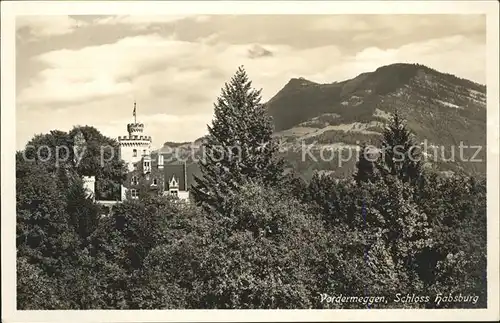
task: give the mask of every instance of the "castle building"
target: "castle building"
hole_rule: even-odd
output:
[[[165,157],[161,152],[151,152],[152,140],[151,136],[145,135],[145,128],[143,123],[137,122],[136,115],[136,102],[133,109],[134,122],[127,124],[127,129],[128,135],[118,137],[119,149],[120,158],[124,161],[128,170],[127,177],[121,188],[121,199],[122,201],[128,198],[135,199],[139,198],[140,194],[169,195],[187,202],[189,201],[189,193],[190,181],[188,177],[188,171],[186,163],[174,162],[165,163]],[[85,188],[92,197],[95,193],[95,182],[96,180],[94,176],[87,176],[83,178]],[[102,204],[105,204],[112,201],[96,201]]]

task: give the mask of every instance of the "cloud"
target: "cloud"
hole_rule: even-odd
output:
[[[349,15],[336,15],[332,16],[321,17],[317,19],[310,24],[309,29],[314,30],[348,31],[365,31],[370,30],[374,26],[370,26],[363,16],[355,15],[359,19],[354,19]]]
[[[97,46],[92,46],[74,50],[64,49],[44,53],[33,58],[36,61],[43,63],[47,68],[39,72],[32,80],[29,87],[25,88],[19,93],[18,102],[24,104],[29,103],[42,104],[49,103],[74,102],[88,99],[114,95],[119,95],[132,90],[129,79],[131,79],[145,70],[149,69],[164,61],[170,62],[187,54],[194,49],[194,44],[165,38],[154,34],[124,38],[114,43]]]
[[[486,72],[484,64],[486,60],[486,44],[473,41],[460,35],[455,36],[432,39],[426,41],[410,43],[399,47],[389,48],[381,48],[373,46],[365,48],[352,55],[342,55],[332,60],[328,60],[328,64],[323,64],[321,68],[311,68],[301,76],[318,83],[329,83],[335,81],[342,81],[355,77],[361,73],[373,71],[382,66],[397,63],[419,63],[435,69],[442,72],[451,74],[485,84]],[[306,58],[314,67],[319,63],[310,58]],[[320,59],[318,54],[316,60]]]
[[[42,16],[18,16],[16,19],[16,30],[19,31],[24,29],[28,30],[33,39],[37,39],[42,37],[55,36],[67,34],[72,32],[76,29],[87,25],[85,22],[77,20],[68,16],[59,15],[55,16]]]
[[[187,141],[196,139],[206,133],[206,125],[211,121],[214,102],[224,84],[241,64],[245,66],[256,88],[264,87],[264,100],[268,99],[285,84],[288,78],[323,69],[332,63],[324,58],[334,59],[340,58],[340,52],[335,46],[298,50],[290,46],[265,44],[257,45],[275,54],[254,59],[248,57],[249,50],[256,49],[255,45],[235,45],[219,42],[185,42],[152,34],[125,38],[114,43],[71,50],[66,49],[53,51],[36,56],[35,60],[44,64],[46,68],[39,72],[31,81],[29,86],[19,91],[17,100],[18,108],[17,115],[19,120],[26,120],[18,129],[19,146],[30,138],[34,132],[46,132],[52,129],[70,129],[73,124],[93,124],[110,136],[124,135],[126,121],[130,122],[133,99],[138,100],[138,115],[148,126],[148,131],[157,141]],[[317,62],[311,66],[311,61]]]
[[[256,58],[269,56],[273,56],[273,53],[265,48],[257,44],[253,45],[248,51],[248,57],[253,59]]]
[[[237,45],[220,42],[188,42],[152,34],[123,38],[114,43],[73,50],[64,49],[41,54],[33,59],[47,66],[31,80],[31,84],[18,93],[18,104],[37,105],[75,103],[131,93],[139,97],[175,97],[189,101],[207,101],[207,107],[214,100],[224,82],[228,80],[239,65],[245,65],[256,87],[264,87],[263,97],[268,100],[292,77],[304,77],[316,82],[325,83],[344,80],[375,69],[383,65],[401,62],[418,63],[484,83],[485,44],[478,44],[460,35],[407,44],[396,48],[383,49],[376,47],[368,47],[351,56],[342,54],[338,47],[333,45],[299,49],[287,45],[265,44],[255,44]],[[189,106],[184,111],[191,110]]]
[[[263,88],[263,100],[267,101],[293,77],[302,77],[318,83],[328,83],[345,80],[388,64],[401,62],[420,63],[442,71],[485,83],[486,44],[479,39],[458,35],[411,41],[406,36],[403,46],[398,43],[388,46],[378,43],[356,40],[364,45],[355,50],[334,38],[324,38],[321,44],[312,45],[306,42],[298,47],[296,33],[291,41],[290,32],[260,41],[254,37],[247,41],[242,31],[230,30],[236,32],[230,36],[239,38],[238,43],[229,39],[221,25],[216,27],[203,33],[191,32],[191,38],[182,38],[153,33],[133,35],[105,44],[69,49],[58,49],[39,54],[32,58],[42,69],[34,70],[28,86],[18,88],[17,96],[18,141],[25,142],[36,132],[46,132],[55,128],[65,130],[76,124],[94,125],[110,136],[123,135],[131,118],[133,99],[138,101],[138,115],[145,124],[149,133],[160,146],[165,141],[191,141],[206,133],[206,126],[212,118],[213,104],[221,89],[240,65],[244,65],[255,88]],[[166,22],[165,16],[159,17],[108,17],[100,23],[110,25],[126,24],[136,26]],[[341,22],[328,20],[330,30],[341,27]],[[390,22],[376,28],[368,24],[374,30],[389,30]],[[361,23],[345,27],[361,29],[367,27]],[[203,21],[206,17],[190,18],[196,26],[196,19]],[[371,29],[361,34],[369,36]],[[380,32],[369,37],[381,37]]]
[[[128,25],[136,29],[147,29],[149,26],[159,24],[168,24],[180,21],[186,19],[191,19],[191,20],[199,23],[206,22],[210,19],[209,16],[201,15],[189,15],[191,16],[183,15],[128,15],[124,16],[111,16],[100,18],[95,19],[93,23],[97,25]]]
[[[332,63],[327,59],[338,58],[341,54],[335,46],[329,46],[300,50],[284,45],[234,45],[225,43],[189,42],[162,37],[157,34],[152,34],[123,38],[114,43],[72,50],[64,49],[44,53],[33,58],[47,67],[34,76],[29,85],[18,93],[18,104],[31,104],[36,105],[78,102],[116,95],[122,95],[127,92],[146,95],[160,89],[167,94],[178,96],[194,91],[198,92],[198,97],[203,97],[205,92],[212,96],[234,72],[239,65],[245,64],[255,76],[257,81],[278,77],[278,82],[285,82],[287,77],[307,74],[318,69],[326,68]],[[270,91],[278,91],[277,84],[270,87]],[[257,61],[251,58],[259,56]]]
[[[313,30],[326,30],[342,32],[356,32],[361,34],[366,31],[377,33],[378,32],[385,31],[393,36],[400,35],[413,35],[417,33],[423,33],[429,36],[429,32],[448,33],[452,31],[456,33],[464,33],[472,31],[479,31],[484,32],[486,27],[485,15],[463,15],[441,14],[430,15],[408,14],[383,15],[377,14],[367,14],[361,15],[358,14],[354,15],[335,15],[321,16],[313,21],[308,27]]]
[[[380,66],[399,62],[404,63],[419,63],[436,69],[441,72],[454,74],[460,77],[464,77],[485,84],[486,76],[484,63],[486,60],[486,44],[479,44],[460,35],[441,38],[420,42],[407,44],[398,48],[382,49],[374,47],[367,48],[357,53],[345,67],[356,66],[355,71],[359,72],[368,68],[374,69]]]

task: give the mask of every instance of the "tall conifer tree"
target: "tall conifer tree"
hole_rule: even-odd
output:
[[[211,126],[207,126],[209,133],[203,147],[204,156],[200,163],[202,177],[195,177],[196,183],[192,189],[192,194],[197,203],[208,209],[224,213],[224,203],[230,195],[236,192],[242,184],[249,181],[258,180],[266,184],[277,183],[283,176],[283,161],[275,157],[279,147],[272,137],[273,126],[271,117],[267,115],[265,108],[261,103],[261,91],[253,88],[244,68],[240,66],[233,77],[222,89],[221,94],[214,105],[214,118]]]
[[[354,175],[354,178],[357,183],[371,181],[373,182],[377,177],[378,173],[377,169],[375,166],[375,157],[374,152],[366,144],[362,144],[360,148],[358,160],[356,164],[356,171]]]
[[[422,170],[422,165],[421,154],[419,150],[412,139],[412,135],[405,123],[397,111],[393,115],[383,134],[381,145],[383,155],[378,159],[376,164],[379,171],[384,175],[390,174],[398,177],[405,182],[416,183],[421,176]]]

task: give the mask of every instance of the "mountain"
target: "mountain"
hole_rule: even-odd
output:
[[[352,79],[328,84],[320,84],[301,78],[293,78],[272,98],[265,105],[275,124],[275,136],[281,139],[284,144],[282,152],[290,167],[296,170],[306,178],[310,177],[315,170],[332,172],[339,176],[344,176],[352,172],[356,158],[352,158],[339,164],[341,153],[346,160],[349,154],[358,155],[354,150],[361,142],[377,144],[381,133],[390,116],[396,109],[407,120],[407,124],[414,134],[417,143],[426,142],[429,165],[433,165],[444,171],[463,172],[471,174],[486,174],[486,86],[448,74],[442,73],[420,64],[394,64],[381,67],[372,72],[363,73]],[[463,148],[463,157],[460,161],[460,142],[467,146],[484,146],[475,158],[484,162],[466,161],[475,155],[477,148]],[[450,159],[454,152],[456,161],[444,161],[442,157]]]
[[[350,80],[328,84],[319,84],[300,78],[290,80],[267,104],[269,112],[274,118],[276,131],[285,130],[326,113],[335,113],[340,115],[340,122],[351,122],[363,120],[372,115],[377,104],[395,97],[400,98],[410,94],[412,103],[430,102],[440,98],[447,100],[451,97],[460,96],[461,101],[457,104],[468,106],[470,99],[478,96],[483,97],[485,93],[485,86],[447,74],[440,73],[423,65],[401,64],[394,64],[378,68],[375,72],[364,73]],[[477,109],[474,105],[473,110]]]

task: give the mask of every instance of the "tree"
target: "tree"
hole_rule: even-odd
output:
[[[149,257],[150,252],[160,246],[169,245],[172,241],[180,238],[183,227],[179,228],[175,225],[183,222],[178,219],[186,217],[183,204],[179,203],[169,197],[159,197],[151,196],[141,200],[129,200],[114,206],[111,215],[100,219],[98,228],[92,236],[92,247],[91,254],[94,258],[94,262],[90,268],[99,274],[103,308],[148,308],[149,304],[158,304],[150,299],[159,286],[145,279],[151,274],[143,267]]]
[[[420,179],[422,171],[422,162],[420,157],[420,153],[413,141],[411,132],[407,128],[403,120],[397,111],[392,116],[389,125],[384,129],[381,145],[381,150],[382,158],[379,158],[376,163],[378,169],[383,175],[388,174],[397,176],[405,182],[416,183]]]
[[[33,137],[28,143],[25,148],[21,153],[25,155],[25,161],[30,160],[35,161],[52,173],[56,173],[63,169],[72,172],[73,175],[82,176],[96,176],[96,195],[98,199],[115,200],[120,198],[120,186],[126,178],[127,170],[124,162],[120,159],[118,142],[101,134],[96,128],[89,126],[76,126],[69,133],[58,130],[53,130],[46,134],[40,134]],[[64,176],[68,175],[64,172]]]
[[[96,176],[96,198],[106,200],[119,200],[121,196],[120,189],[127,176],[127,170],[124,161],[120,158],[118,142],[114,139],[102,135],[96,128],[89,126],[75,126],[68,134],[71,144],[70,148],[73,157],[75,157],[73,153],[79,151],[77,158],[81,157],[77,164],[73,163],[75,168],[80,176]]]
[[[61,131],[52,131],[47,134],[35,136],[22,151],[16,152],[17,247],[19,260],[17,275],[19,288],[18,301],[21,309],[82,309],[100,307],[103,303],[100,295],[100,276],[96,268],[96,259],[92,258],[92,237],[97,229],[100,216],[98,206],[91,200],[87,198],[82,182],[80,169],[73,159],[74,149],[74,142],[71,136]],[[94,168],[87,167],[88,172],[95,172],[105,178],[119,181],[122,170],[120,163],[100,165],[94,162]],[[93,149],[84,152],[83,157],[95,161],[100,159],[100,147],[105,144],[106,138],[101,135],[92,145]],[[33,297],[32,302],[28,299],[33,292],[34,281],[38,280],[40,297]],[[110,160],[109,156],[104,156],[105,160]]]
[[[208,129],[209,133],[203,146],[205,157],[200,163],[201,177],[195,177],[196,183],[192,189],[192,193],[196,202],[204,208],[224,213],[224,202],[228,197],[237,192],[239,187],[248,180],[261,179],[265,185],[274,184],[281,178],[283,171],[283,162],[275,157],[278,150],[277,144],[272,138],[273,128],[271,119],[267,114],[265,108],[260,102],[261,98],[260,91],[254,89],[243,67],[239,67],[236,73],[224,87],[220,96],[215,104],[214,119]]]
[[[65,305],[64,300],[56,292],[54,286],[54,279],[50,279],[40,268],[35,265],[30,263],[24,256],[18,256],[16,260],[17,270],[17,309],[22,310],[40,310],[59,309]]]
[[[16,162],[16,185],[17,239],[18,256],[25,256],[30,263],[36,263],[50,276],[61,272],[79,247],[79,240],[66,210],[67,204],[65,192],[60,190],[60,186],[56,174],[50,172],[44,165],[37,161],[26,161],[19,152]]]
[[[374,153],[366,144],[362,144],[359,151],[358,160],[356,164],[356,171],[354,175],[354,178],[357,183],[369,181],[374,181],[378,177],[379,173],[375,165],[374,161],[377,160],[373,157]]]
[[[99,206],[92,201],[92,199],[88,198],[86,190],[83,186],[83,181],[77,177],[72,180],[68,187],[63,190],[66,194],[66,211],[69,217],[69,220],[73,228],[78,235],[81,242],[80,250],[89,246],[91,242],[91,235],[97,230],[101,214]]]
[[[391,285],[394,292],[416,293],[422,290],[422,282],[417,271],[419,257],[426,249],[433,246],[432,231],[428,217],[414,200],[413,187],[408,183],[403,182],[396,176],[389,175],[385,181],[380,181],[374,184],[368,183],[364,185],[367,193],[364,197],[364,202],[366,210],[365,222],[372,241],[372,248],[378,247],[378,255],[372,262],[378,270],[384,269],[389,277],[395,277],[389,274],[393,269],[397,279]],[[381,258],[385,253],[389,258],[380,265]]]
[[[313,210],[321,214],[325,229],[332,236],[332,249],[335,248],[336,254],[329,253],[325,260],[325,274],[323,278],[322,290],[335,290],[337,294],[362,295],[375,295],[384,296],[390,301],[394,298],[395,293],[409,293],[422,291],[422,283],[418,273],[418,258],[431,244],[431,233],[428,218],[415,201],[411,185],[403,182],[396,176],[388,175],[382,180],[355,183],[351,180],[337,180],[329,175],[315,175],[311,181],[307,191],[309,203],[313,205]],[[343,307],[366,307],[366,304],[344,304]],[[378,304],[371,307],[387,306],[392,307],[397,305],[389,301],[388,305]]]
[[[477,304],[467,303],[461,304],[447,303],[433,306],[440,307],[485,307],[487,303],[486,264],[487,229],[486,222],[486,184],[484,179],[475,179],[460,175],[454,175],[450,177],[441,176],[437,173],[429,173],[426,177],[419,194],[417,202],[422,210],[428,214],[432,230],[433,248],[428,249],[421,257],[419,271],[424,280],[428,293],[460,293],[480,296]]]
[[[209,244],[198,250],[204,250],[199,258],[200,268],[197,272],[203,291],[196,308],[309,308],[318,305],[318,276],[323,266],[325,253],[328,248],[333,249],[327,243],[321,222],[315,213],[311,212],[300,202],[289,194],[278,189],[269,188],[259,183],[243,185],[239,194],[233,196],[228,203],[232,205],[231,217],[214,219],[210,226]]]
[[[45,167],[50,172],[55,172],[59,167],[63,167],[72,164],[72,147],[73,147],[71,139],[66,132],[58,130],[53,130],[46,134],[40,134],[36,135],[27,143],[23,152],[25,159],[25,161],[35,161],[40,165]]]
[[[181,213],[169,222],[169,232],[170,238],[150,251],[139,274],[140,279],[132,296],[132,303],[134,308],[147,309],[170,309],[199,308],[200,300],[207,291],[203,283],[206,271],[201,265],[206,256],[206,251],[208,243],[208,227],[204,227],[202,231],[192,231],[190,227],[200,225],[200,218],[203,224],[203,217],[198,217],[195,221],[192,217],[199,214],[194,208]]]
[[[290,193],[291,196],[300,200],[303,200],[307,191],[307,184],[305,180],[294,170],[292,170],[284,175],[284,176],[279,187],[280,188]]]

